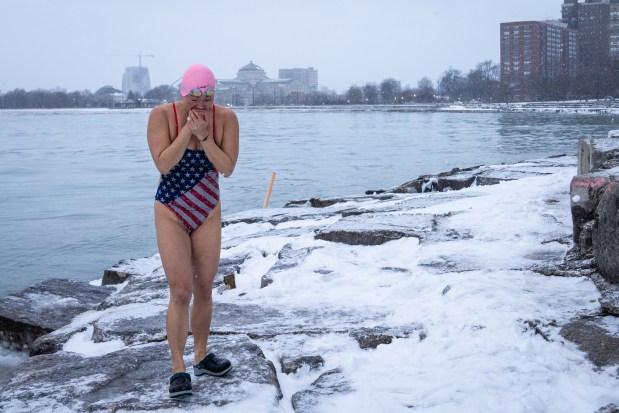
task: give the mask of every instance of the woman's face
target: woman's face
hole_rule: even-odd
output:
[[[201,111],[206,111],[212,109],[213,102],[214,98],[214,95],[208,97],[206,94],[202,94],[202,96],[198,97],[193,96],[190,94],[183,97],[183,101],[185,105],[188,110]]]

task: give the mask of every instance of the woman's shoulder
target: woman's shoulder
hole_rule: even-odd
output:
[[[172,115],[173,109],[173,104],[175,103],[165,103],[167,104],[162,104],[154,107],[151,111],[150,114],[150,118],[166,118]]]
[[[152,109],[151,113],[167,113],[172,111],[173,105],[176,103],[172,102],[174,103],[169,103],[161,104],[156,106]]]

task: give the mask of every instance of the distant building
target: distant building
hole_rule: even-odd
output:
[[[562,21],[568,24],[569,28],[577,30],[578,56],[578,68],[580,73],[587,73],[591,71],[597,71],[607,66],[610,60],[619,58],[619,0],[586,0],[580,4],[577,0],[564,0],[562,7]]]
[[[590,1],[578,5],[578,42],[579,64],[579,70],[584,73],[595,71],[607,66],[609,59],[610,34],[608,26],[609,24],[610,11],[608,2],[598,1],[596,2]]]
[[[219,104],[229,104],[237,106],[260,105],[304,104],[306,94],[315,92],[317,88],[317,72],[314,68],[304,69],[282,69],[295,71],[290,73],[296,75],[282,78],[280,69],[280,79],[269,79],[263,68],[250,61],[250,63],[240,68],[235,79],[217,79],[217,92],[216,99]],[[304,70],[308,72],[299,72]]]
[[[562,12],[562,22],[566,23],[570,29],[577,30],[578,28],[578,0],[565,0],[561,10]]]
[[[508,85],[516,99],[535,99],[536,79],[546,79],[566,75],[578,80],[570,86],[578,94],[586,93],[590,96],[598,96],[603,89],[609,89],[609,82],[616,82],[616,71],[619,66],[619,0],[564,0],[561,9],[561,22],[525,22],[501,23],[501,78],[503,86]],[[546,87],[550,86],[548,82],[541,82]],[[565,83],[559,82],[559,86]]]
[[[318,75],[317,70],[312,67],[307,68],[279,69],[279,79],[291,79],[295,81],[300,85],[307,91],[316,91],[318,88]]]
[[[138,97],[142,97],[151,89],[148,68],[140,66],[141,67],[126,67],[123,77],[122,84],[122,90],[127,96],[131,92]]]
[[[568,28],[568,24],[557,21],[523,21],[515,22],[501,23],[500,28],[500,71],[501,83],[508,86],[514,100],[533,100],[537,98],[535,91],[537,83],[544,79],[555,78],[559,76],[574,76],[576,72],[577,56],[577,44],[576,31]]]
[[[609,57],[611,61],[619,61],[619,0],[610,0],[609,9]]]

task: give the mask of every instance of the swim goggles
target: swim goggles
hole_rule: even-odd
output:
[[[185,86],[180,86],[186,91],[190,93],[188,94],[194,97],[200,97],[204,94],[208,97],[213,96],[215,93],[215,88],[201,88],[197,87],[190,90],[184,87]]]

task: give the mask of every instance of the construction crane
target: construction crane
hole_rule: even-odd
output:
[[[142,66],[142,58],[145,57],[156,57],[152,54],[143,54],[141,51],[137,54],[113,54],[108,56],[130,56],[134,57],[137,56],[138,58],[139,66],[137,67],[141,68]]]
[[[138,67],[138,89],[137,93],[141,95],[143,93],[142,80],[142,58],[145,57],[156,57],[152,54],[143,54],[141,50],[138,54],[112,54],[107,56],[127,56],[138,57],[139,66]],[[124,77],[123,79],[123,85],[124,83]]]

